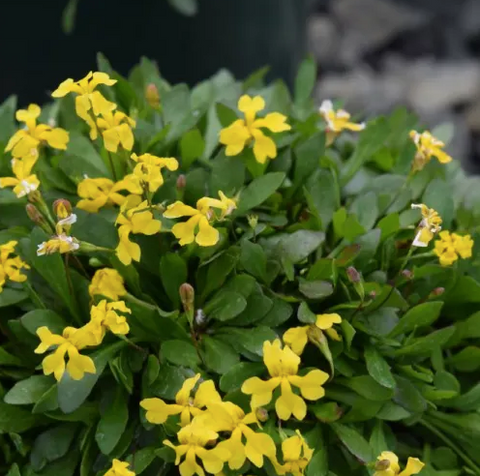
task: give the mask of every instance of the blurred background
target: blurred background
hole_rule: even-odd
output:
[[[271,66],[270,78],[281,78],[291,85],[299,62],[310,51],[320,65],[316,99],[341,99],[350,112],[366,118],[388,112],[400,105],[415,111],[425,125],[431,128],[440,124],[453,124],[455,134],[449,148],[452,155],[464,163],[464,168],[480,173],[480,0],[142,0],[1,0],[0,57],[0,102],[15,92],[22,106],[32,101],[42,103],[48,100],[48,93],[67,77],[80,78],[95,67],[97,51],[104,53],[116,70],[125,75],[142,55],[156,60],[163,75],[170,82],[186,82],[192,85],[210,76],[224,66],[240,78],[267,64]]]

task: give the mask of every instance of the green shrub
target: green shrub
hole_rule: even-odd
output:
[[[478,178],[467,178],[432,135],[415,133],[416,121],[404,109],[361,125],[327,102],[317,111],[311,98],[317,72],[311,60],[302,64],[292,97],[282,81],[265,86],[263,69],[240,83],[224,70],[194,88],[169,85],[146,58],[125,79],[113,71],[104,57],[99,57],[99,71],[77,83],[68,79],[54,91],[55,103],[17,111],[15,124],[16,98],[11,96],[0,108],[1,174],[0,206],[1,364],[0,442],[3,454],[1,474],[28,476],[205,474],[244,475],[305,474],[310,476],[397,475],[451,476],[480,473],[480,310],[480,273],[474,245],[480,208]],[[451,130],[445,125],[432,133],[448,141]]]

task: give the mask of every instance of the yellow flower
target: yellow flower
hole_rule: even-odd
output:
[[[425,465],[417,458],[409,457],[405,468],[402,472],[398,463],[398,458],[393,452],[385,451],[377,458],[377,462],[375,468],[377,470],[374,474],[374,476],[409,476],[420,473]]]
[[[451,233],[448,231],[443,231],[439,233],[440,239],[435,241],[434,253],[439,257],[440,264],[443,266],[448,266],[457,261],[459,256],[464,259],[470,258],[472,255],[472,248],[474,243],[470,236],[470,235],[461,236],[455,233]]]
[[[214,441],[218,438],[219,434],[197,423],[192,423],[182,428],[177,435],[180,444],[176,446],[172,444],[169,440],[164,440],[163,444],[170,447],[175,450],[176,456],[175,464],[179,466],[179,471],[181,476],[195,476],[193,475],[205,476],[204,469],[197,462],[197,456],[201,460],[206,471],[212,474],[217,474],[221,472],[225,462],[230,458],[230,452],[223,444],[211,449],[205,449],[206,444]],[[182,456],[185,456],[184,462],[180,463]]]
[[[172,232],[179,241],[180,245],[190,244],[194,241],[201,246],[213,246],[219,241],[219,231],[210,225],[210,221],[214,221],[215,219],[222,220],[236,208],[234,200],[227,198],[220,190],[219,194],[220,200],[206,197],[199,199],[196,205],[196,209],[178,201],[168,206],[163,216],[171,219],[187,216],[191,217],[186,222],[175,224],[172,228]],[[220,210],[220,215],[218,216],[214,213],[214,208]]]
[[[317,400],[323,397],[325,392],[321,385],[329,379],[328,374],[318,369],[313,370],[302,377],[297,375],[300,358],[286,345],[282,350],[280,340],[276,339],[273,343],[265,341],[263,346],[264,362],[272,379],[264,381],[257,377],[253,377],[245,381],[242,386],[242,393],[252,395],[251,404],[253,409],[267,405],[272,399],[272,393],[275,388],[281,386],[281,395],[276,401],[275,406],[277,414],[281,420],[288,420],[292,414],[299,420],[303,420],[306,415],[307,408],[304,399],[311,400]],[[301,397],[292,391],[292,385],[300,389]]]
[[[332,314],[319,314],[314,325],[309,325],[292,328],[286,331],[283,336],[283,340],[293,351],[296,355],[301,355],[309,339],[311,330],[316,328],[327,333],[332,340],[341,340],[340,336],[333,327],[333,324],[339,324],[342,320],[339,314],[334,313]]]
[[[116,269],[104,268],[96,271],[89,286],[89,293],[91,297],[98,295],[102,295],[114,301],[116,301],[122,296],[127,294],[124,284],[124,279]]]
[[[30,266],[21,260],[19,256],[11,257],[11,255],[15,252],[15,248],[18,243],[17,241],[10,241],[0,246],[0,291],[1,293],[8,277],[9,281],[18,282],[25,282],[27,278],[21,271],[23,269],[30,269]]]
[[[97,125],[99,129],[103,129],[102,135],[104,140],[104,144],[106,149],[111,152],[117,152],[118,146],[121,145],[126,150],[131,151],[134,143],[134,138],[132,130],[136,125],[136,122],[124,113],[119,111],[102,113],[102,117],[97,119]]]
[[[66,150],[69,140],[69,136],[68,132],[61,128],[53,128],[44,124],[36,125],[36,119],[41,115],[41,110],[39,106],[35,104],[30,104],[27,110],[17,110],[16,115],[17,121],[25,123],[25,128],[18,130],[10,139],[5,149],[6,152],[11,151],[14,158],[30,157],[36,160],[39,154],[38,149],[41,144],[46,143],[55,149]]]
[[[417,171],[423,169],[426,164],[430,161],[432,157],[436,157],[440,163],[445,164],[451,162],[453,158],[442,150],[446,145],[441,141],[432,136],[430,132],[426,131],[422,133],[413,130],[409,133],[411,138],[416,145],[417,151],[413,164],[413,169]]]
[[[134,169],[133,173],[143,184],[148,185],[148,190],[153,193],[157,191],[159,187],[163,185],[164,181],[161,171],[163,167],[171,171],[177,170],[179,165],[177,160],[174,158],[168,158],[158,157],[147,153],[139,156],[134,153],[131,157],[137,164]]]
[[[135,472],[129,470],[128,467],[131,465],[127,462],[123,462],[117,459],[113,459],[112,463],[112,467],[106,472],[104,476],[135,476]]]
[[[190,396],[200,377],[198,373],[196,376],[185,380],[181,388],[176,395],[175,400],[176,404],[167,404],[162,399],[156,398],[151,398],[143,399],[140,404],[146,411],[146,420],[154,424],[162,424],[166,422],[169,416],[180,414],[180,418],[181,426],[183,427],[189,424],[192,418],[202,413],[202,410],[209,404],[215,402],[221,402],[221,398],[215,388],[215,384],[211,379],[203,382],[199,385],[194,397]]]
[[[38,189],[40,183],[36,175],[31,173],[34,163],[35,165],[36,158],[31,157],[27,157],[23,159],[16,158],[12,159],[12,170],[15,176],[16,177],[0,177],[0,188],[9,187],[13,187],[13,191],[19,199]]]
[[[123,205],[128,198],[118,192],[123,191],[127,191],[133,194],[141,194],[143,191],[139,184],[125,179],[115,182],[107,178],[86,178],[78,184],[77,193],[82,199],[77,203],[76,207],[91,213],[97,213],[99,209],[105,206],[118,205]]]
[[[242,409],[236,405],[230,402],[214,402],[207,405],[208,411],[197,417],[194,421],[198,421],[217,432],[229,432],[231,437],[221,443],[230,451],[231,455],[228,461],[229,466],[231,470],[239,469],[243,466],[247,458],[256,466],[260,468],[264,463],[264,455],[272,460],[275,460],[276,447],[274,442],[268,434],[254,431],[247,425],[258,423],[255,413],[252,412],[246,415]],[[245,443],[241,442],[244,436]]]
[[[238,105],[238,109],[244,113],[245,119],[238,119],[220,132],[220,143],[227,146],[225,152],[227,156],[234,156],[241,153],[248,143],[254,141],[253,152],[257,162],[264,164],[268,158],[274,159],[277,155],[277,149],[274,141],[263,133],[262,128],[266,128],[275,133],[291,130],[291,126],[286,123],[287,117],[279,113],[269,113],[263,118],[256,119],[256,114],[265,108],[265,102],[263,98],[259,96],[252,97],[245,95],[239,99]]]
[[[77,250],[79,249],[79,243],[74,237],[68,236],[64,234],[60,234],[53,237],[49,240],[38,245],[37,251],[37,255],[40,256],[52,254],[57,252],[62,254]]]
[[[282,442],[282,449],[284,464],[282,465],[275,461],[274,464],[277,474],[282,475],[288,474],[294,476],[303,476],[306,468],[313,456],[313,451],[306,443],[299,430],[296,430],[296,435],[287,439]]]
[[[109,304],[105,299],[100,301],[97,305],[93,305],[90,310],[90,322],[85,326],[85,330],[91,334],[91,340],[97,345],[101,344],[108,329],[114,334],[119,335],[125,335],[129,333],[130,329],[125,316],[119,314],[115,311],[131,314],[131,310],[126,306],[124,301],[110,302]]]
[[[59,199],[54,202],[53,207],[55,213],[58,219],[55,229],[57,235],[69,235],[71,227],[75,222],[76,224],[77,217],[72,211],[71,205],[69,201],[64,199]]]
[[[117,81],[110,78],[107,73],[97,72],[93,73],[89,72],[87,76],[76,82],[70,78],[61,83],[57,89],[52,93],[52,97],[57,98],[63,97],[70,93],[77,94],[75,101],[76,113],[81,118],[90,126],[90,136],[93,141],[97,138],[97,130],[95,122],[90,116],[89,111],[91,110],[96,117],[102,114],[108,113],[116,109],[117,105],[107,100],[100,92],[95,90],[98,85],[103,85],[110,86],[114,85]]]
[[[344,130],[360,131],[366,128],[364,123],[357,124],[357,123],[350,122],[351,115],[349,113],[342,109],[334,111],[332,101],[328,100],[322,101],[319,111],[321,116],[323,117],[327,124],[327,133],[333,133],[333,136],[331,137],[329,142],[331,142],[335,136]]]
[[[442,220],[438,213],[433,209],[428,208],[425,204],[412,204],[411,209],[421,209],[422,219],[418,226],[416,235],[412,244],[413,246],[420,247],[427,247],[430,242],[436,233],[438,233],[441,229]]]
[[[139,245],[130,241],[129,237],[130,233],[137,234],[152,235],[158,233],[161,228],[161,221],[153,219],[153,215],[146,200],[139,204],[140,197],[136,196],[130,196],[128,200],[124,202],[116,221],[120,226],[118,231],[120,240],[116,250],[117,256],[124,265],[128,265],[133,261],[140,261],[141,253]]]
[[[82,379],[85,373],[95,373],[96,371],[93,360],[89,357],[81,355],[78,351],[89,345],[94,345],[87,337],[84,328],[78,329],[71,327],[66,327],[63,331],[62,335],[53,334],[45,325],[37,329],[37,334],[41,342],[34,352],[38,354],[42,354],[49,350],[51,346],[57,346],[54,352],[48,356],[44,358],[42,363],[44,374],[49,375],[53,373],[57,381],[60,381],[66,369],[73,380],[78,380]],[[65,366],[65,357],[68,353],[68,362]]]

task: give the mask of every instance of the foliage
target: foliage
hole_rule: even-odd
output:
[[[211,474],[240,475],[304,474],[311,476],[398,475],[400,470],[391,451],[398,455],[406,476],[421,470],[424,476],[480,475],[480,310],[480,268],[467,234],[477,243],[480,198],[477,178],[466,177],[456,162],[439,154],[432,136],[409,135],[417,121],[404,110],[369,121],[365,128],[325,103],[320,115],[311,98],[316,71],[310,60],[301,65],[293,98],[281,80],[265,86],[261,70],[240,83],[225,70],[193,88],[168,84],[145,57],[126,79],[117,74],[100,54],[97,68],[110,76],[84,93],[65,83],[53,95],[60,98],[44,107],[40,118],[21,113],[16,119],[33,121],[16,139],[30,141],[23,150],[8,142],[15,132],[16,97],[9,98],[0,108],[0,152],[0,244],[16,242],[15,253],[0,257],[6,278],[0,295],[2,342],[0,349],[0,410],[1,474],[16,476],[81,475],[178,474],[173,447],[194,442],[196,461]],[[25,169],[10,171],[11,153]],[[238,468],[231,460],[246,450],[247,455]],[[5,178],[17,174],[16,193]],[[438,239],[439,217],[447,234]],[[260,99],[238,101],[244,93]],[[67,367],[62,366],[65,351],[69,356]],[[425,203],[419,211],[411,203]]]

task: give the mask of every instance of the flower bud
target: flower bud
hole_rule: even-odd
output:
[[[184,309],[186,313],[192,312],[194,310],[195,290],[191,285],[187,283],[183,283],[179,289],[179,293],[182,304]]]
[[[255,229],[258,224],[258,217],[259,216],[251,214],[253,215],[248,215],[247,218],[249,226],[253,229]]]
[[[404,269],[401,273],[404,278],[411,280],[413,277],[413,272],[407,269]]]
[[[145,98],[148,104],[153,108],[158,108],[160,105],[160,97],[159,92],[157,86],[153,83],[149,83],[151,84],[148,84],[145,90]]]
[[[353,267],[351,266],[347,268],[346,271],[349,281],[353,283],[357,283],[361,282],[361,277],[360,273]]]
[[[184,190],[186,186],[186,177],[184,174],[180,174],[177,179],[176,184],[177,191],[178,190]]]
[[[29,202],[36,204],[38,204],[42,202],[43,201],[42,198],[41,194],[39,190],[35,190],[31,192],[27,195]]]
[[[266,422],[269,418],[269,416],[268,412],[265,408],[261,407],[260,407],[255,410],[255,414],[258,421],[262,423]]]
[[[30,220],[32,221],[36,224],[40,225],[40,223],[44,221],[44,218],[36,206],[30,203],[26,205],[26,212]]]
[[[445,288],[441,287],[436,287],[438,288],[433,289],[433,291],[431,292],[429,297],[434,298],[432,297],[437,297],[441,295],[445,292]]]
[[[72,212],[72,208],[71,204],[68,200],[64,199],[59,199],[55,200],[52,207],[54,212],[58,219],[64,219],[68,217]]]

